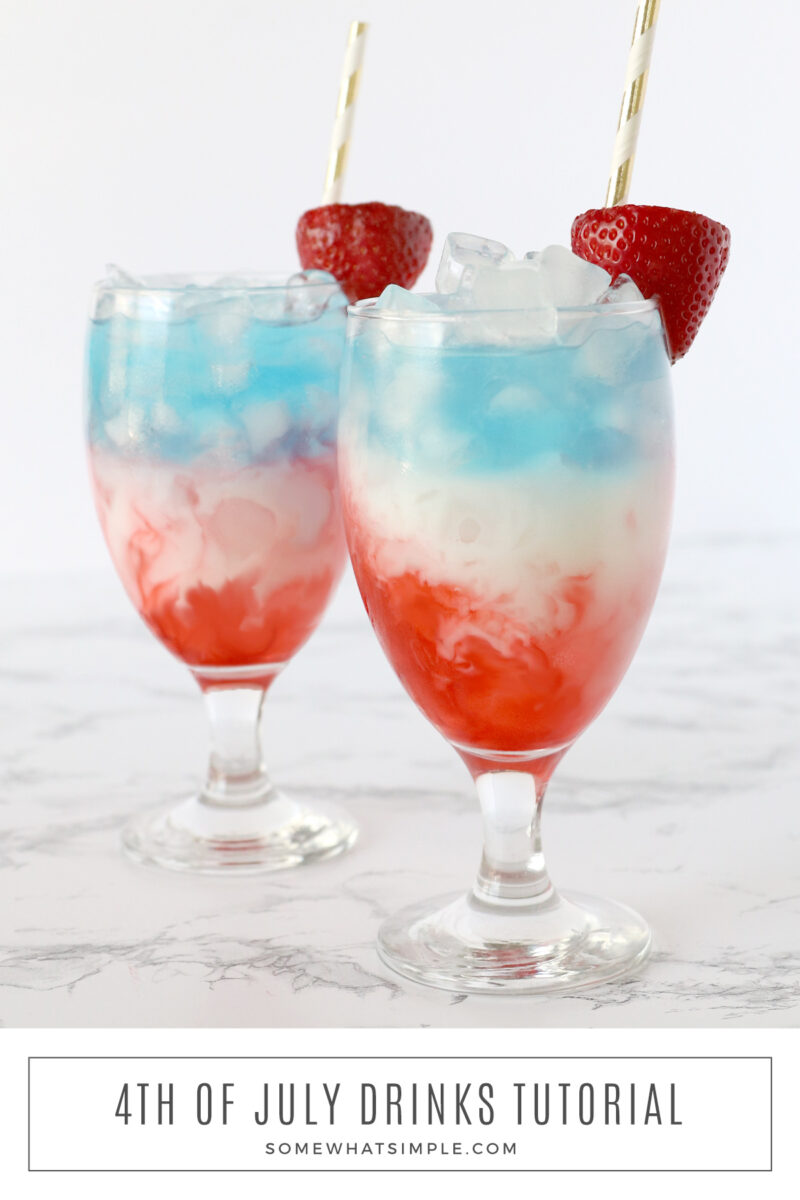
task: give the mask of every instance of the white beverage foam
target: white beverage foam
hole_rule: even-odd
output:
[[[557,455],[531,469],[491,474],[439,477],[413,470],[384,453],[360,446],[356,454],[345,444],[341,450],[340,469],[346,506],[368,548],[375,572],[385,579],[416,571],[427,583],[457,585],[484,600],[503,598],[502,607],[529,625],[557,630],[573,616],[556,597],[565,577],[591,575],[596,602],[605,607],[640,586],[643,577],[660,571],[666,544],[671,503],[671,460],[665,457],[655,468],[652,462],[617,473],[594,473],[568,464]]]
[[[106,538],[128,594],[138,604],[143,593],[162,587],[183,594],[200,584],[215,590],[238,576],[253,576],[255,595],[261,600],[285,584],[330,570],[337,574],[344,554],[333,455],[302,461],[283,460],[265,466],[221,468],[207,463],[181,464],[125,459],[95,449],[91,456],[97,506]]]

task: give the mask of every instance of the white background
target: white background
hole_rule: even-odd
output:
[[[634,0],[402,0],[210,0],[0,0],[0,383],[5,419],[0,445],[0,561],[4,570],[107,566],[85,476],[80,420],[84,331],[89,287],[110,259],[134,270],[272,268],[294,264],[294,228],[300,212],[319,203],[347,24],[355,16],[372,23],[344,200],[381,200],[424,211],[434,222],[434,263],[447,230],[462,229],[505,240],[519,252],[568,238],[573,215],[602,203],[635,8]],[[696,345],[673,373],[680,433],[676,535],[797,528],[798,493],[795,465],[798,417],[796,292],[798,177],[796,141],[798,9],[792,0],[663,0],[631,199],[696,209],[728,224],[734,236],[730,268]]]

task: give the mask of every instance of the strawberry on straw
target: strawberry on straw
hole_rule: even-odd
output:
[[[367,23],[355,21],[351,25],[343,68],[324,188],[322,206],[305,212],[298,222],[296,233],[298,253],[303,267],[329,271],[337,279],[350,302],[379,295],[389,283],[411,288],[424,268],[432,245],[432,230],[429,220],[420,214],[377,202],[349,205],[340,203],[341,194],[362,67]]]
[[[296,234],[298,253],[303,267],[326,270],[335,276],[350,301],[379,295],[389,283],[411,288],[425,267],[431,247],[433,235],[431,224],[424,215],[376,202],[350,205],[340,204],[327,205],[305,212],[299,220]]]
[[[645,298],[658,297],[673,363],[687,353],[710,306],[728,261],[731,234],[726,226],[700,214],[667,207],[625,204],[603,209],[589,210],[576,218],[572,227],[572,249],[575,254],[606,269],[615,280],[621,274],[629,274]]]

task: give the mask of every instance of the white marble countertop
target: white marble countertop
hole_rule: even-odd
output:
[[[480,822],[468,775],[456,756],[412,707],[381,655],[348,579],[317,634],[274,687],[265,705],[265,744],[275,780],[303,795],[333,798],[349,807],[362,826],[359,843],[346,857],[276,875],[225,880],[188,877],[132,865],[119,853],[119,827],[133,810],[187,793],[204,766],[206,732],[201,701],[189,676],[138,623],[113,575],[5,578],[0,592],[0,1022],[11,1027],[528,1026],[797,1026],[800,1013],[800,722],[798,718],[800,537],[675,544],[653,620],[637,659],[608,709],[566,758],[555,776],[545,808],[545,846],[555,882],[627,901],[648,917],[656,932],[656,952],[636,979],[556,998],[466,998],[408,984],[380,964],[373,943],[382,915],[413,900],[469,884],[480,853]]]

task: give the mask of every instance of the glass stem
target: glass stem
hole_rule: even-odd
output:
[[[262,687],[223,687],[206,689],[203,693],[210,726],[211,751],[206,782],[200,798],[206,804],[221,807],[246,807],[262,803],[268,798],[272,786],[263,762],[260,739],[260,716],[266,688]]]
[[[476,898],[486,904],[503,906],[516,902],[520,904],[544,904],[556,896],[547,872],[541,845],[541,808],[547,780],[539,780],[531,773],[499,769],[477,775],[476,784],[483,818],[484,844],[482,861],[473,891]]]

